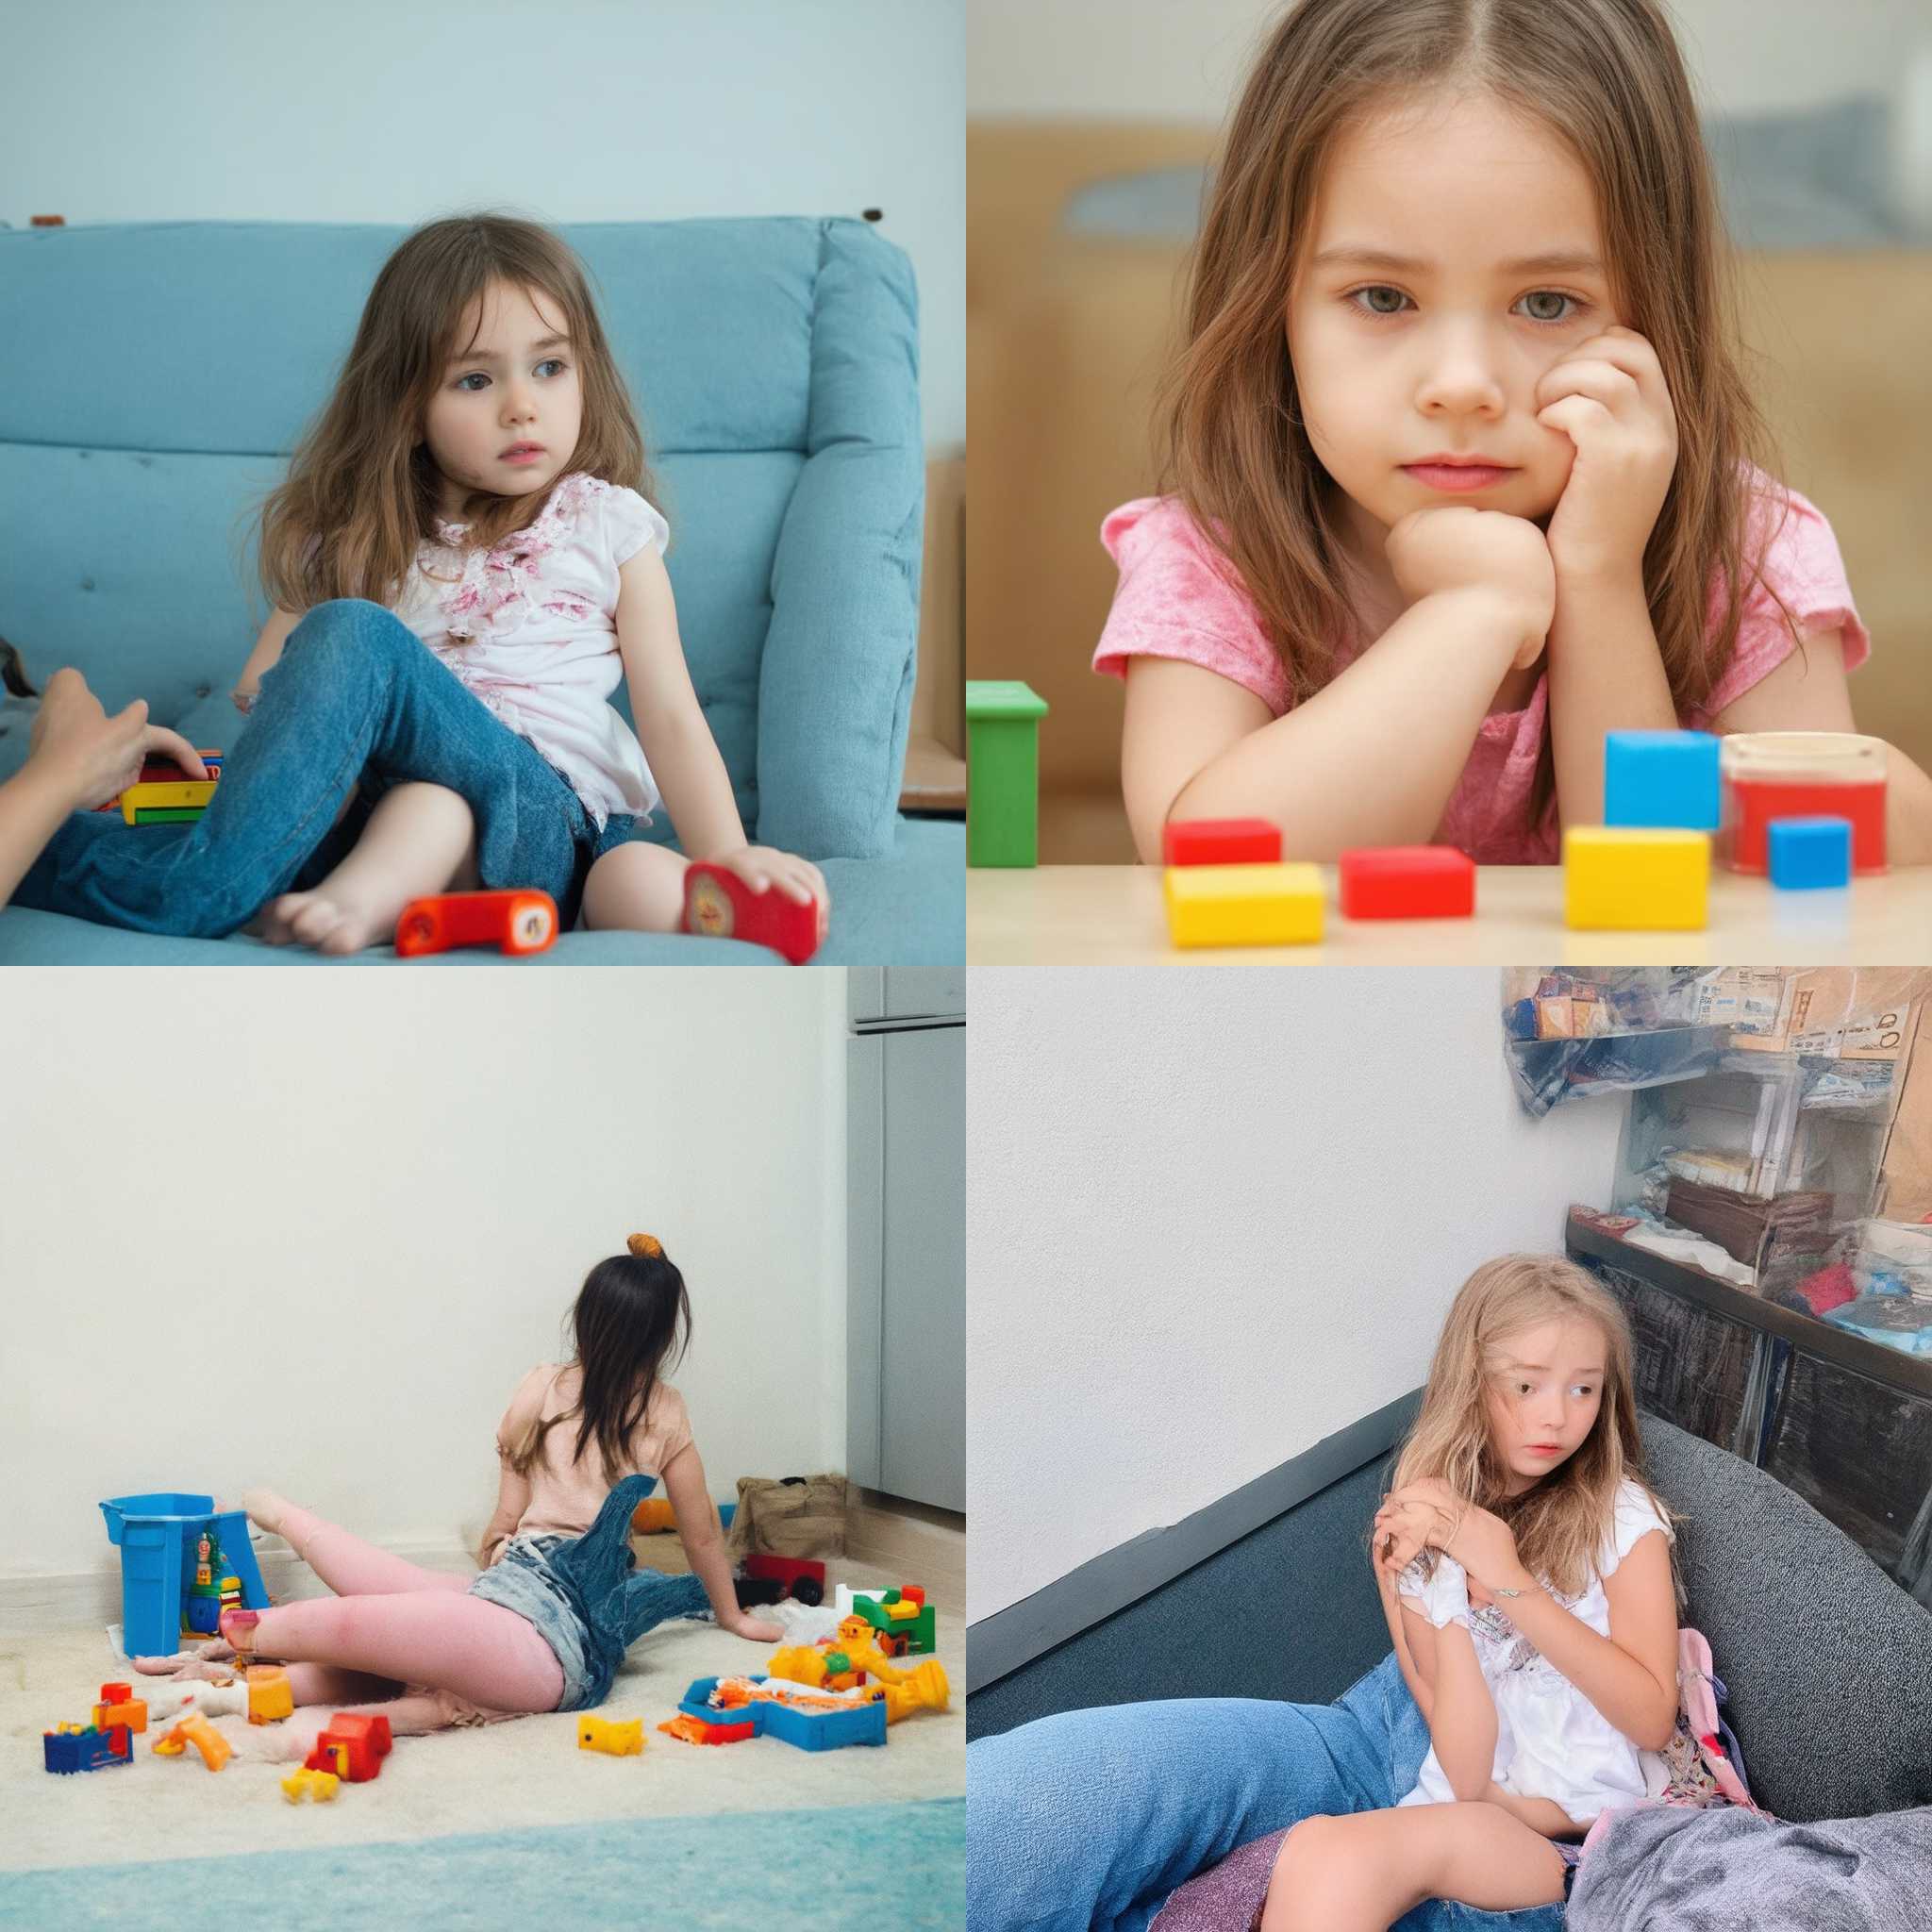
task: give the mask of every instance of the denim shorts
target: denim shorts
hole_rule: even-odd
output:
[[[549,1553],[574,1540],[558,1532],[509,1538],[496,1562],[471,1584],[468,1593],[514,1611],[532,1624],[554,1650],[563,1673],[563,1690],[557,1710],[578,1710],[600,1700],[587,1695],[591,1687],[591,1667],[586,1629],[557,1577],[548,1569]]]

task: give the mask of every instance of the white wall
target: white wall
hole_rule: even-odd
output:
[[[1065,116],[1221,123],[1266,29],[1285,8],[1277,0],[972,0],[967,18],[967,108],[972,115]],[[1860,92],[1888,92],[1899,75],[1907,50],[1932,46],[1924,0],[1845,0],[1823,9],[1811,0],[1665,0],[1699,95],[1737,114],[1811,105]]]
[[[0,1131],[0,1467],[9,1472],[0,1578],[72,1574],[112,1563],[96,1502],[120,1493],[277,1487],[383,1543],[476,1539],[497,1498],[494,1430],[513,1384],[534,1361],[559,1358],[561,1324],[588,1269],[640,1228],[658,1234],[688,1280],[695,1337],[678,1372],[713,1495],[731,1499],[737,1477],[845,1466],[845,974],[841,972],[552,971],[508,967],[431,972],[14,971],[7,976],[8,1059]]]
[[[1474,1264],[1501,1251],[1560,1248],[1563,1209],[1574,1200],[1607,1200],[1624,1101],[1575,1102],[1533,1124],[1518,1109],[1503,1061],[1499,974],[1490,970],[1353,968],[974,972],[968,1087],[969,1620],[983,1619],[1147,1529],[1177,1522],[1421,1384],[1448,1302]]]
[[[963,0],[333,0],[324,8],[242,0],[66,0],[7,8],[0,63],[0,220],[24,227],[35,213],[63,213],[70,223],[200,219],[415,223],[480,204],[552,224],[708,216],[884,212],[883,231],[911,256],[920,284],[924,434],[933,455],[957,453],[965,437],[964,323]]]

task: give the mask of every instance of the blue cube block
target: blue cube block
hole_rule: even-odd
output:
[[[1851,876],[1852,825],[1846,818],[1823,816],[1774,820],[1769,825],[1769,872],[1774,886],[1786,889],[1811,889],[1845,887]]]
[[[1719,739],[1708,733],[1680,731],[1613,731],[1606,735],[1604,823],[1607,825],[1718,830],[1720,824]]]

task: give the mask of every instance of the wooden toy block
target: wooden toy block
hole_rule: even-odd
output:
[[[1039,720],[1050,708],[1020,680],[967,680],[966,689],[968,752],[967,863],[969,867],[1034,867],[1037,863]]]
[[[1263,819],[1174,821],[1163,826],[1163,861],[1168,866],[1281,861],[1282,854],[1281,827]]]
[[[1475,866],[1471,858],[1457,848],[1443,846],[1391,847],[1347,850],[1339,855],[1340,907],[1344,918],[1358,919],[1467,917],[1474,912]]]
[[[1707,925],[1710,843],[1707,833],[1679,828],[1573,826],[1565,830],[1563,841],[1566,924],[1574,930],[1699,930]]]
[[[682,923],[685,933],[715,938],[733,938],[773,948],[792,964],[803,964],[812,957],[826,937],[828,915],[824,903],[816,899],[802,904],[773,885],[760,893],[727,868],[708,861],[694,861],[687,868]]]
[[[1852,871],[1853,827],[1848,818],[1821,816],[1774,820],[1768,825],[1769,874],[1773,886],[1788,890],[1836,889],[1849,884]]]
[[[1720,764],[1718,738],[1706,732],[1672,731],[1615,731],[1607,733],[1605,758],[1605,823],[1613,826],[1681,828],[1715,832],[1720,824]]]
[[[1321,873],[1309,862],[1168,868],[1164,887],[1171,937],[1176,946],[1288,945],[1317,942],[1322,939],[1324,900]]]

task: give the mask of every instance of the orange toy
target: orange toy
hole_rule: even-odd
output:
[[[556,942],[559,923],[557,906],[548,893],[539,890],[449,893],[412,900],[404,907],[397,923],[394,950],[399,957],[413,957],[472,945],[495,944],[503,954],[523,955],[544,951]]]
[[[163,1737],[157,1739],[152,1748],[157,1756],[180,1756],[191,1743],[199,1754],[208,1771],[215,1773],[221,1771],[232,1754],[232,1747],[199,1712],[192,1710]]]

